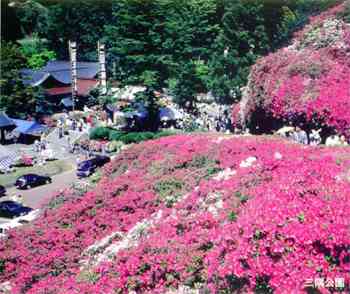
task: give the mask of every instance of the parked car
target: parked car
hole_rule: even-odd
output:
[[[5,187],[4,187],[0,185],[0,197],[5,196],[6,192],[6,191]]]
[[[80,177],[87,177],[94,173],[97,168],[102,166],[107,163],[110,162],[110,158],[107,156],[96,156],[94,157],[89,159],[82,162],[78,164],[77,169],[77,176]]]
[[[35,174],[27,174],[22,176],[21,176],[16,180],[15,185],[18,189],[24,189],[33,187],[41,185],[48,184],[52,182],[52,180],[50,177],[46,176],[42,176]]]
[[[12,218],[22,216],[27,214],[31,212],[33,209],[29,207],[26,207],[19,203],[12,201],[8,200],[10,201],[4,201],[0,202],[0,217]]]

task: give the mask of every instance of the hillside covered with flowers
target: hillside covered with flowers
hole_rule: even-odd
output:
[[[350,0],[341,4],[312,18],[307,26],[296,34],[290,46],[283,48],[260,59],[252,69],[250,75],[248,84],[241,102],[235,106],[233,114],[235,123],[250,127],[254,132],[257,128],[263,131],[269,131],[275,127],[290,123],[297,124],[303,128],[322,128],[325,134],[335,132],[348,138],[350,137],[350,86],[349,82],[350,72]],[[275,122],[267,124],[265,118]]]
[[[321,289],[325,293],[337,290],[349,291],[350,275],[350,154],[348,147],[328,148],[305,146],[270,137],[246,137],[197,134],[171,136],[135,145],[120,153],[117,158],[104,168],[103,176],[95,188],[87,192],[77,189],[71,189],[57,195],[52,199],[39,218],[32,223],[10,232],[8,236],[0,241],[0,271],[1,287],[12,293],[180,293],[197,289],[212,293],[300,293],[308,289],[307,281],[317,279],[332,280],[333,284]]]

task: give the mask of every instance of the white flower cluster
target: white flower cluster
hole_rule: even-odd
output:
[[[81,266],[80,270],[82,271],[86,268],[96,265],[100,264],[102,262],[110,260],[121,250],[135,246],[136,246],[140,238],[145,235],[150,228],[156,223],[157,223],[162,216],[163,211],[159,210],[157,213],[152,214],[150,218],[139,222],[131,229],[126,233],[118,232],[114,232],[101,240],[92,245],[85,250],[82,255],[83,258],[80,262]]]
[[[241,162],[239,166],[242,168],[244,168],[251,167],[253,164],[257,159],[256,157],[251,156]]]
[[[237,172],[236,171],[229,168],[224,169],[226,170],[221,171],[214,177],[212,178],[217,181],[227,180],[233,176],[236,175]]]
[[[332,47],[345,48],[346,46],[344,42],[344,32],[343,28],[344,22],[338,19],[328,19],[321,24],[321,26],[315,28],[306,33],[304,38],[298,46],[300,49],[311,46],[316,49],[332,46]]]
[[[218,192],[211,192],[204,198],[199,198],[198,203],[199,206],[201,210],[202,210],[210,212],[213,216],[217,216],[220,209],[221,210],[223,208],[223,204],[222,195]]]

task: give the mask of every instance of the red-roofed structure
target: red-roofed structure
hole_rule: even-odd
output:
[[[99,81],[96,79],[78,79],[77,82],[78,96],[87,96],[91,90],[98,86]],[[56,96],[67,95],[71,94],[72,89],[71,86],[61,85],[63,86],[59,86],[45,89],[45,91],[48,95],[52,96]]]

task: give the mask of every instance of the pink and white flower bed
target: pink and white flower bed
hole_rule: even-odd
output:
[[[350,291],[350,148],[331,149],[302,146],[278,139],[265,137],[226,137],[224,141],[213,135],[179,135],[142,143],[123,151],[104,170],[104,176],[95,189],[84,193],[68,190],[56,197],[38,219],[31,224],[9,232],[9,237],[0,242],[0,283],[10,281],[11,293],[131,293],[174,293],[179,289],[201,289],[211,293],[233,293],[240,289],[244,294],[260,290],[264,293],[303,293],[307,279],[344,279],[345,288],[322,288],[320,293],[330,293],[334,290]],[[88,257],[95,262],[85,262]],[[107,251],[109,256],[102,256]]]

